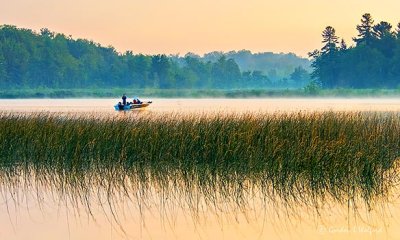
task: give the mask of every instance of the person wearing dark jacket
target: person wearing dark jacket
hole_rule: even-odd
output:
[[[120,104],[122,103],[120,101],[118,104],[118,109],[120,110],[124,110],[124,105]]]
[[[123,94],[122,98],[123,104],[124,105],[126,105],[126,97],[127,99],[126,94]]]

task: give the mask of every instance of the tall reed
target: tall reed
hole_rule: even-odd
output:
[[[348,113],[327,112],[322,113],[218,115],[198,116],[163,115],[139,116],[124,118],[89,118],[46,114],[26,115],[0,114],[0,180],[2,184],[15,181],[23,175],[28,182],[31,178],[40,183],[48,184],[62,192],[76,192],[76,198],[87,198],[83,192],[92,186],[107,189],[110,195],[127,192],[127,186],[135,186],[136,190],[157,189],[171,195],[178,192],[195,201],[197,195],[201,195],[205,202],[215,203],[223,199],[240,207],[243,196],[253,193],[272,199],[278,198],[284,202],[318,206],[327,199],[344,203],[361,199],[368,204],[388,195],[391,186],[398,183],[396,161],[400,153],[400,115],[393,113]]]

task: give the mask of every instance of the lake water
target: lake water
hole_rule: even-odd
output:
[[[61,185],[54,183],[39,184],[34,181],[21,180],[14,186],[5,184],[1,186],[0,219],[0,239],[140,239],[316,239],[397,239],[400,235],[398,226],[400,214],[398,201],[373,204],[373,209],[359,204],[357,212],[346,203],[340,204],[327,200],[316,209],[310,201],[308,206],[286,205],[278,201],[267,200],[265,202],[254,196],[238,204],[226,201],[222,198],[213,203],[207,202],[200,195],[197,200],[178,192],[163,192],[155,188],[144,194],[140,191],[133,191],[128,188],[129,195],[122,190],[111,189],[112,195],[95,185],[90,189],[81,190],[79,185],[63,190]],[[211,193],[206,197],[218,196]]]
[[[278,99],[273,98],[271,99],[151,99],[154,103],[147,108],[139,110],[137,108],[134,112],[144,111],[158,113],[201,113],[226,112],[230,113],[257,112],[265,112],[272,113],[279,112],[320,111],[400,111],[400,99],[367,98],[363,99],[330,99],[294,98]],[[0,111],[27,112],[35,112],[39,111],[54,112],[68,112],[89,113],[94,112],[111,113],[115,113],[113,106],[121,99],[28,99],[26,100],[0,100]]]
[[[377,202],[373,206],[359,205],[355,214],[348,202],[340,203],[324,202],[316,209],[312,204],[299,206],[286,206],[282,203],[267,201],[261,202],[252,195],[244,202],[235,204],[216,199],[215,204],[209,205],[200,195],[193,206],[192,196],[182,195],[177,191],[166,195],[155,186],[148,191],[146,197],[142,196],[140,191],[131,191],[126,195],[123,189],[102,189],[96,185],[90,191],[83,191],[79,185],[65,190],[63,184],[48,182],[38,184],[31,179],[21,179],[12,183],[7,182],[8,173],[0,172],[0,239],[161,239],[361,239],[400,239],[400,201],[396,198],[381,203]],[[222,112],[227,113],[237,113],[260,112],[272,113],[328,111],[400,111],[400,99],[153,99],[153,104],[146,109],[130,111],[126,114],[165,113],[182,113],[197,114]],[[91,114],[107,114],[118,116],[118,112],[114,111],[113,106],[119,99],[30,99],[26,100],[0,100],[0,112],[41,112]]]

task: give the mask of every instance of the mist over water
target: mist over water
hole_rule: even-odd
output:
[[[153,100],[153,103],[148,108],[131,111],[133,113],[144,113],[148,112],[153,113],[213,113],[217,112],[234,113],[259,112],[275,113],[280,112],[292,112],[339,111],[377,111],[381,112],[386,111],[400,111],[400,99],[396,98],[351,98],[347,99],[339,98],[333,98],[329,99],[323,98],[257,98],[251,99],[247,98],[245,99],[142,99],[145,100]],[[0,100],[0,111],[15,112],[56,112],[99,113],[117,113],[112,106],[122,99],[116,98],[114,99],[36,99],[14,100]]]

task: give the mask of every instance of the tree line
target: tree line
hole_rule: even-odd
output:
[[[396,29],[389,23],[385,21],[381,21],[375,25],[371,14],[367,13],[362,16],[360,25],[355,26],[358,32],[358,36],[352,39],[355,45],[351,46],[347,46],[346,42],[338,37],[335,30],[332,26],[327,26],[322,33],[322,39],[323,47],[319,50],[315,50],[308,55],[313,59],[312,66],[313,70],[311,76],[315,83],[321,84],[323,88],[396,88],[400,87],[400,23],[398,23]]]
[[[0,25],[0,87],[4,89],[13,88],[105,88],[114,87],[123,88],[127,87],[169,89],[175,88],[198,89],[266,88],[273,87],[301,87],[306,85],[310,79],[307,70],[309,62],[294,55],[277,54],[275,59],[281,58],[280,66],[275,69],[269,66],[265,69],[249,68],[254,65],[249,62],[260,64],[264,58],[274,59],[273,53],[253,54],[248,51],[231,52],[227,53],[215,52],[207,54],[202,57],[189,53],[182,57],[176,56],[168,56],[164,54],[152,55],[135,54],[131,51],[120,53],[110,46],[106,47],[92,41],[84,39],[74,39],[70,36],[53,32],[46,28],[42,29],[37,33],[29,29],[22,29],[8,25]],[[235,58],[245,65],[244,70],[239,66]]]

